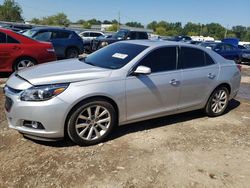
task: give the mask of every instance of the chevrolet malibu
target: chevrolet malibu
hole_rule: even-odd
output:
[[[193,110],[203,109],[207,115],[213,117],[221,115],[225,112],[229,101],[238,93],[241,76],[239,68],[233,61],[228,60],[208,49],[183,43],[159,41],[138,41],[125,41],[112,44],[82,59],[63,60],[36,66],[16,72],[10,77],[4,89],[6,97],[5,106],[9,127],[15,129],[26,136],[34,139],[45,140],[51,140],[60,139],[66,136],[79,145],[89,145],[99,143],[107,137],[115,126]]]

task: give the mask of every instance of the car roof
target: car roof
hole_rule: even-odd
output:
[[[33,30],[37,30],[35,31],[45,30],[60,31],[75,32],[69,29],[62,28],[50,27],[36,27],[34,28],[30,29]]]

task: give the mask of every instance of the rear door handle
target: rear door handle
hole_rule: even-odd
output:
[[[209,73],[208,76],[209,79],[213,79],[217,76],[215,74],[211,73]]]
[[[181,84],[180,83],[180,81],[175,79],[172,79],[169,83],[174,86]]]
[[[18,50],[21,48],[17,46],[13,46],[13,48],[11,49]]]

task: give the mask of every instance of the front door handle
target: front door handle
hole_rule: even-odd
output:
[[[180,81],[175,79],[172,79],[169,83],[174,86],[179,85]]]
[[[213,79],[217,76],[216,75],[212,73],[209,73],[208,76],[208,78]]]

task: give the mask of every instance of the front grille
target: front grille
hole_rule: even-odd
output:
[[[5,104],[5,108],[8,113],[10,111],[13,104],[12,98],[11,100],[9,97],[6,97]]]

